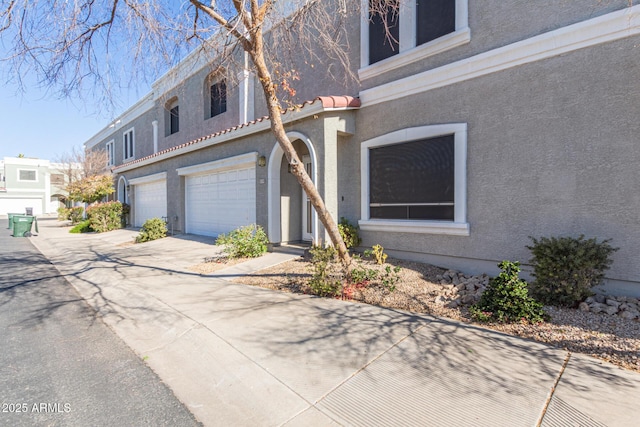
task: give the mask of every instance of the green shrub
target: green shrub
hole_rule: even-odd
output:
[[[91,227],[91,222],[90,220],[86,220],[76,224],[75,226],[71,228],[69,232],[72,233],[81,233],[92,232],[93,230]]]
[[[122,214],[122,204],[116,200],[111,202],[100,203],[87,207],[87,216],[91,223],[91,228],[97,232],[106,232],[121,228],[122,226],[121,218]]]
[[[255,224],[251,224],[234,230],[227,234],[221,234],[216,240],[216,245],[224,245],[224,252],[231,258],[247,258],[258,257],[264,254],[267,250],[268,238],[262,227]]]
[[[84,208],[81,206],[76,206],[71,208],[70,207],[69,218],[67,219],[71,219],[72,224],[76,224],[83,220]]]
[[[339,231],[345,244],[347,249],[359,246],[361,239],[358,233],[359,227],[352,225],[346,218],[342,217],[338,226]]]
[[[511,323],[525,321],[532,323],[542,322],[546,316],[542,308],[542,304],[536,301],[528,295],[527,282],[519,278],[519,262],[512,262],[504,260],[498,265],[502,272],[496,277],[491,279],[479,302],[471,307],[470,311],[474,319],[481,322],[490,322]]]
[[[313,273],[309,285],[313,293],[319,296],[325,296],[336,297],[342,295],[342,272],[336,261],[337,250],[331,246],[326,247],[314,246],[310,251],[312,258]]]
[[[135,240],[136,243],[141,243],[149,241],[155,240],[166,237],[167,233],[167,229],[165,221],[160,218],[152,218],[145,221],[138,235]]]
[[[365,250],[364,252],[365,256],[369,256],[369,257],[373,256],[376,260],[377,265],[383,265],[386,261],[388,255],[384,253],[384,248],[380,245],[374,245],[371,250]]]
[[[71,211],[69,208],[63,207],[59,207],[57,210],[58,216],[58,220],[61,221],[69,220],[70,218]]]
[[[605,272],[613,262],[610,256],[619,249],[609,246],[609,239],[599,242],[594,238],[586,240],[582,234],[579,238],[570,237],[550,238],[543,237],[538,240],[532,237],[533,245],[526,247],[532,251],[533,257],[530,261],[534,268],[533,275],[536,279],[532,284],[532,294],[546,305],[575,306],[592,294],[591,289],[602,282]]]

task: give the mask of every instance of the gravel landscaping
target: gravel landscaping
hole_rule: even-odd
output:
[[[532,325],[523,323],[513,324],[483,324],[483,326],[506,333],[550,344],[559,348],[596,357],[624,368],[640,372],[640,318],[630,318],[634,315],[622,315],[626,306],[631,313],[638,307],[634,299],[616,300],[599,295],[596,312],[582,305],[580,309],[544,307],[551,319],[543,323]],[[467,307],[478,299],[489,278],[485,276],[471,277],[426,264],[388,258],[387,264],[401,267],[400,278],[395,290],[391,291],[379,283],[371,283],[363,288],[353,289],[352,301],[437,316],[473,323]],[[235,282],[293,293],[312,293],[307,283],[312,273],[312,264],[303,257],[263,270],[253,275],[240,277]],[[363,261],[366,268],[382,269],[373,262]],[[616,306],[618,315],[607,313],[606,308]],[[206,273],[206,263],[201,265],[199,272]],[[221,267],[207,266],[216,269]]]

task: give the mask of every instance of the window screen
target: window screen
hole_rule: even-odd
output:
[[[170,109],[170,134],[178,133],[179,129],[179,106],[176,106]]]
[[[370,17],[369,28],[369,63],[372,64],[392,56],[399,52],[399,12],[398,8],[388,7],[385,17],[377,13],[372,13]],[[370,3],[370,11],[376,8],[377,1],[373,0]]]
[[[211,86],[211,112],[210,110],[211,117],[224,113],[227,109],[226,90],[226,85],[225,81],[221,81]]]
[[[448,135],[439,137],[380,147],[371,149],[369,153],[370,207],[370,217],[380,219],[406,219],[447,220],[454,221],[454,135]]]
[[[416,21],[417,29],[417,33],[416,45],[420,45],[431,41],[455,31],[455,0],[416,0],[416,11],[417,17]]]

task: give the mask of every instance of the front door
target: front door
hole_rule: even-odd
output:
[[[302,239],[305,241],[313,241],[313,208],[310,200],[306,193],[302,189]],[[311,156],[305,155],[302,159],[307,173],[311,177],[312,175],[312,169]]]

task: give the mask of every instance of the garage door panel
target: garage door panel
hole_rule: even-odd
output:
[[[228,232],[238,227],[256,222],[255,201],[256,197],[255,176],[255,166],[231,171],[215,172],[194,176],[186,176],[186,231],[189,233],[213,236]]]
[[[146,220],[152,218],[161,218],[167,216],[167,203],[166,180],[149,183],[135,185],[135,208],[134,212],[135,220],[134,226],[141,227]]]

